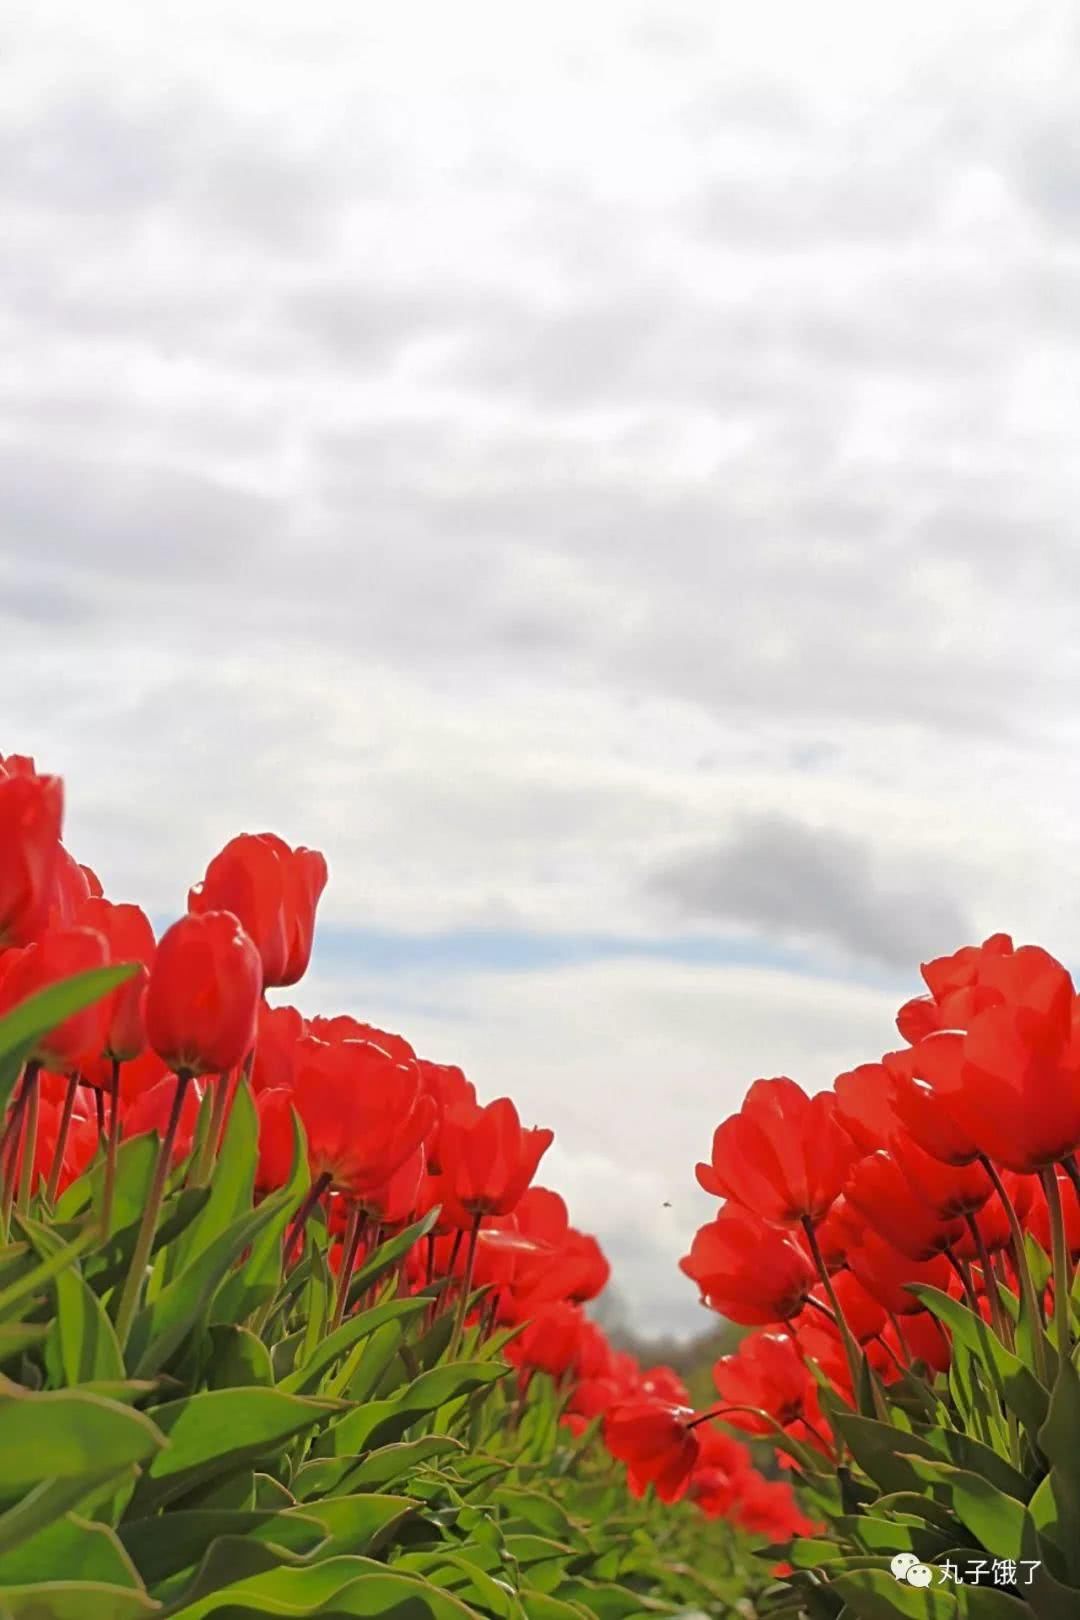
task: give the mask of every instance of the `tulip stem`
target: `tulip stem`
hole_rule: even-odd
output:
[[[1080,1169],[1075,1154],[1069,1154],[1061,1162],[1068,1175],[1079,1200],[1080,1198]]]
[[[219,1142],[228,1094],[229,1074],[218,1074],[211,1085],[209,1121],[201,1141],[197,1159],[191,1175],[191,1186],[196,1187],[205,1185],[217,1157]]]
[[[38,1135],[39,1113],[39,1066],[35,1065],[32,1074],[28,1069],[29,1093],[23,1129],[21,1170],[19,1179],[18,1206],[21,1213],[28,1209],[32,1187]]]
[[[101,1225],[103,1241],[107,1241],[111,1235],[112,1218],[114,1205],[120,1118],[120,1077],[121,1065],[118,1059],[112,1058],[109,1087],[110,1095],[110,1108],[103,1190]]]
[[[116,1320],[116,1331],[121,1350],[125,1349],[139,1301],[168,1179],[174,1146],[181,1117],[183,1101],[192,1076],[190,1071],[182,1070],[176,1072],[176,1082],[171,1109],[164,1136],[160,1142],[154,1174],[120,1300]]]
[[[845,1317],[822,1254],[813,1223],[808,1217],[804,1216],[801,1222],[812,1257],[836,1320],[844,1347],[852,1383],[852,1392],[857,1402],[861,1373],[861,1353]]]
[[[48,1180],[46,1197],[50,1206],[55,1204],[57,1197],[77,1089],[79,1084],[79,1076],[76,1071],[68,1077],[67,1088]]]
[[[283,1263],[287,1268],[292,1260],[297,1244],[303,1237],[307,1220],[317,1204],[331,1184],[332,1177],[330,1172],[324,1171],[313,1182],[297,1210],[285,1239]]]
[[[1045,1387],[1049,1383],[1043,1322],[1027,1258],[1024,1233],[1012,1201],[997,1168],[988,1156],[980,1154],[980,1160],[992,1183],[1006,1213],[1012,1238],[1012,1243],[1023,1308],[1030,1322],[1033,1343],[1036,1375]]]
[[[1070,1294],[1072,1282],[1063,1207],[1056,1169],[1052,1166],[1042,1171],[1042,1180],[1049,1210],[1052,1242],[1052,1256],[1054,1287],[1054,1314],[1056,1343],[1059,1358],[1062,1362],[1069,1357],[1071,1348]]]
[[[14,1206],[19,1169],[23,1124],[31,1086],[35,1081],[40,1064],[32,1060],[24,1067],[18,1095],[11,1107],[0,1141],[0,1233],[6,1239],[9,1230],[11,1212]]]
[[[473,1215],[472,1223],[468,1237],[468,1246],[461,1293],[458,1305],[448,1358],[452,1361],[459,1350],[465,1324],[474,1273],[479,1231],[483,1215],[478,1212]]]
[[[342,1322],[362,1233],[363,1213],[359,1200],[352,1199],[349,1206],[343,1243],[342,1261],[339,1273],[336,1299],[331,1324],[331,1329],[336,1329]]]
[[[984,1287],[991,1313],[991,1324],[996,1335],[1008,1348],[1012,1348],[1011,1335],[1007,1336],[997,1279],[982,1232],[975,1215],[969,1212],[964,1217],[978,1256],[980,1268],[984,1279]]]

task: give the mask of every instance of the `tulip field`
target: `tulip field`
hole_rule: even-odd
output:
[[[1045,951],[998,934],[923,965],[924,992],[899,1008],[897,1047],[811,1096],[790,1078],[754,1079],[739,1112],[720,1123],[696,1179],[718,1205],[680,1264],[704,1308],[748,1331],[693,1395],[670,1367],[645,1367],[609,1341],[590,1312],[610,1273],[602,1250],[543,1179],[552,1130],[522,1121],[510,1097],[485,1098],[461,1069],[350,1012],[307,1018],[289,999],[308,968],[328,868],[322,855],[266,834],[239,834],[211,859],[182,916],[158,933],[135,903],[113,900],[63,845],[63,783],[20,755],[0,759],[0,1620],[255,1620],[255,1616],[382,1616],[392,1620],[721,1620],[1075,1620],[1080,1614],[1080,1282],[1080,1007],[1068,971]]]

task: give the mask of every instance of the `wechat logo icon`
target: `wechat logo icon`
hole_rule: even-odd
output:
[[[928,1565],[921,1563],[915,1555],[909,1552],[900,1552],[892,1558],[890,1567],[895,1579],[900,1582],[923,1588],[928,1587],[933,1579],[932,1570]]]

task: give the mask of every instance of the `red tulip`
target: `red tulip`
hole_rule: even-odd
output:
[[[28,946],[46,925],[60,856],[60,837],[63,809],[63,784],[57,776],[37,776],[32,762],[13,756],[0,761],[0,948]]]
[[[364,1211],[369,1217],[385,1227],[401,1226],[414,1217],[425,1172],[425,1151],[422,1141],[393,1173],[376,1187],[359,1195],[359,1200]]]
[[[903,1038],[914,1045],[932,1033],[947,1030],[966,1030],[974,1016],[1001,998],[992,981],[998,958],[1013,954],[1013,942],[1007,934],[994,934],[979,946],[967,946],[950,955],[923,964],[921,971],[931,995],[910,1000],[897,1014],[897,1025]]]
[[[397,1063],[379,1048],[365,1041],[346,1040],[331,1044],[306,1035],[297,1045],[293,1101],[306,1129],[312,1177],[327,1176],[335,1189],[359,1197],[377,1193],[415,1153],[434,1124],[434,1106],[422,1090],[416,1063]]]
[[[814,1380],[802,1357],[789,1337],[765,1330],[747,1335],[734,1353],[721,1357],[713,1366],[713,1379],[724,1406],[758,1408],[785,1429],[792,1429],[805,1418],[816,1425],[820,1418]],[[754,1411],[732,1411],[722,1413],[726,1422],[749,1433],[766,1434],[771,1432],[771,1423]]]
[[[842,1193],[834,1203],[828,1215],[817,1229],[816,1236],[825,1266],[830,1274],[837,1272],[845,1265],[847,1248],[852,1243],[860,1240],[866,1224],[862,1215],[849,1204]]]
[[[897,1118],[912,1139],[929,1154],[946,1164],[961,1165],[970,1163],[977,1155],[977,1147],[953,1116],[944,1099],[915,1074],[921,1047],[885,1054],[883,1062],[893,1079],[892,1105]]]
[[[835,1115],[862,1153],[868,1154],[887,1146],[899,1126],[893,1105],[894,1080],[888,1069],[882,1063],[866,1063],[837,1076],[833,1088],[836,1099]]]
[[[554,1139],[552,1130],[522,1128],[515,1105],[505,1097],[474,1110],[460,1103],[450,1108],[443,1121],[441,1139],[445,1196],[444,1215],[464,1229],[472,1225],[478,1216],[512,1213],[534,1176],[540,1160]]]
[[[991,1197],[973,1217],[984,1246],[990,1255],[1011,1249],[1012,1231],[1006,1210],[996,1190]],[[1020,1223],[1024,1223],[1039,1191],[1038,1177],[1032,1176],[1019,1176],[1009,1171],[1002,1171],[1002,1180]],[[974,1262],[980,1259],[979,1249],[969,1230],[965,1230],[963,1237],[955,1244],[955,1252],[959,1258]]]
[[[881,1237],[915,1261],[923,1260],[948,1248],[963,1232],[955,1218],[940,1217],[933,1207],[915,1193],[894,1153],[878,1151],[860,1161],[855,1167],[845,1190],[845,1198]]]
[[[556,1301],[542,1306],[522,1333],[508,1348],[511,1360],[516,1365],[544,1372],[556,1379],[576,1371],[580,1352],[584,1319],[580,1308],[565,1301]]]
[[[31,996],[77,974],[106,965],[109,956],[105,938],[93,928],[56,926],[45,929],[35,942],[22,949],[6,953],[0,985],[0,1016]],[[72,1015],[40,1038],[31,1057],[61,1072],[77,1065],[85,1053],[98,1051],[102,1026],[102,1007],[100,1002]]]
[[[889,1313],[896,1315],[916,1314],[926,1308],[908,1289],[910,1284],[931,1285],[943,1292],[948,1291],[952,1275],[949,1263],[943,1254],[936,1254],[930,1260],[918,1261],[912,1260],[873,1231],[868,1230],[860,1244],[850,1246],[847,1262],[855,1276]]]
[[[77,862],[61,844],[58,856],[49,908],[48,926],[53,927],[69,926],[78,921],[83,906],[92,897],[91,872]]]
[[[258,953],[233,913],[210,912],[182,917],[168,929],[159,942],[146,993],[145,1016],[149,1044],[174,1071],[193,1074],[226,1072],[242,1063],[254,1044],[262,975]]]
[[[714,1134],[711,1165],[697,1165],[697,1180],[708,1193],[733,1200],[764,1220],[785,1224],[808,1220],[816,1223],[823,1219],[840,1191],[857,1150],[836,1118],[835,1098],[827,1092],[809,1098],[795,1082],[785,1077],[753,1082],[740,1112],[722,1123]]]
[[[139,972],[113,991],[103,1005],[104,1040],[102,1050],[107,1058],[121,1062],[132,1060],[144,1050],[146,1041],[143,1007],[145,991],[156,950],[153,929],[144,912],[136,905],[114,904],[102,898],[90,896],[77,914],[80,924],[96,929],[107,941],[109,960],[113,962],[138,962]]]
[[[367,1043],[377,1047],[397,1063],[413,1063],[418,1061],[414,1049],[404,1037],[360,1021],[347,1014],[340,1014],[332,1017],[315,1016],[306,1022],[305,1032],[331,1045],[346,1040]]]
[[[1021,1175],[1062,1160],[1080,1145],[1080,1010],[1069,973],[1040,947],[1023,946],[1012,955],[994,958],[993,984],[1005,999],[974,1016],[965,1035],[939,1034],[924,1040],[916,1051],[916,1066],[967,1134],[988,1157]]]
[[[251,1076],[252,1091],[257,1094],[265,1090],[291,1087],[294,1083],[297,1045],[305,1032],[305,1021],[297,1009],[287,1005],[271,1007],[263,999],[258,1008],[256,1041]]]
[[[327,881],[326,859],[318,852],[300,848],[293,850],[277,836],[242,834],[232,839],[210,863],[204,880],[189,892],[189,912],[196,914],[225,910],[236,916],[255,944],[262,963],[263,983],[268,986],[286,986],[297,982],[307,969],[311,953],[317,904]]]
[[[419,1060],[419,1068],[423,1087],[436,1104],[436,1122],[429,1144],[429,1167],[433,1175],[441,1174],[443,1163],[442,1140],[442,1124],[447,1113],[456,1106],[477,1107],[475,1087],[467,1079],[461,1069],[455,1066],[436,1064],[426,1060]]]
[[[810,1536],[817,1527],[800,1509],[790,1486],[784,1481],[769,1481],[757,1472],[751,1472],[735,1504],[735,1522],[751,1535],[764,1535],[771,1541],[789,1541],[793,1536]]]
[[[892,1153],[917,1198],[932,1209],[939,1219],[946,1221],[977,1212],[989,1199],[994,1189],[986,1169],[979,1163],[960,1165],[947,1164],[929,1154],[909,1138],[899,1135],[893,1142]]]
[[[640,1496],[651,1483],[661,1501],[674,1502],[684,1494],[701,1449],[695,1435],[689,1427],[693,1414],[691,1409],[647,1400],[625,1402],[608,1411],[604,1425],[604,1441],[611,1455],[626,1463],[629,1482],[633,1493]]]
[[[689,1255],[680,1260],[680,1269],[698,1285],[704,1303],[731,1320],[744,1325],[763,1325],[793,1319],[802,1309],[816,1282],[816,1275],[804,1251],[783,1231],[770,1227],[736,1206],[725,1205],[716,1219],[701,1228],[695,1236]]]

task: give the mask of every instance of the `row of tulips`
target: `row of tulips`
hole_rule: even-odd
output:
[[[655,1464],[670,1499],[691,1493],[710,1459],[710,1425],[773,1439],[817,1525],[800,1531],[801,1564],[772,1596],[776,1611],[798,1615],[1067,1617],[1080,1613],[1080,1564],[1073,1551],[1080,1528],[1080,1380],[1076,1371],[1080,1241],[1080,1000],[1067,969],[1043,949],[998,934],[922,966],[926,992],[902,1005],[896,1023],[904,1045],[837,1077],[831,1089],[812,1096],[786,1077],[754,1081],[739,1111],[716,1128],[709,1162],[697,1165],[698,1184],[721,1202],[717,1215],[698,1231],[681,1266],[707,1307],[751,1330],[714,1368],[717,1403],[701,1413],[667,1397],[626,1415],[643,1444],[664,1433]],[[963,1585],[963,1557],[997,1573],[993,1592]],[[921,1591],[910,1590],[892,1559],[912,1549],[912,1524]]]
[[[461,1069],[420,1058],[406,1039],[346,1015],[313,1018],[265,993],[297,984],[308,967],[327,870],[323,856],[265,834],[236,836],[213,860],[189,894],[187,912],[160,935],[139,907],[107,899],[93,870],[76,862],[62,844],[63,786],[25,757],[0,758],[0,1018],[71,977],[125,963],[123,982],[37,1036],[10,1091],[0,1146],[0,1244],[43,1212],[62,1210],[81,1180],[100,1176],[102,1243],[113,1236],[118,1165],[126,1147],[145,1135],[157,1140],[154,1168],[125,1273],[107,1302],[122,1355],[154,1288],[154,1259],[169,1192],[213,1187],[239,1091],[251,1102],[258,1135],[252,1187],[258,1205],[291,1186],[298,1125],[307,1149],[307,1190],[290,1211],[280,1255],[286,1276],[322,1263],[333,1287],[327,1326],[333,1332],[374,1302],[355,1282],[398,1235],[420,1232],[394,1262],[395,1297],[427,1300],[426,1321],[445,1321],[449,1354],[497,1343],[516,1377],[519,1407],[539,1377],[557,1392],[559,1422],[567,1444],[586,1444],[597,1467],[604,1456],[624,1467],[632,1496],[688,1497],[704,1520],[721,1518],[737,1531],[778,1543],[810,1527],[787,1482],[762,1475],[749,1448],[706,1416],[682,1428],[689,1393],[670,1367],[645,1368],[612,1346],[586,1309],[607,1284],[609,1267],[596,1238],[572,1226],[564,1199],[535,1181],[553,1132],[524,1127],[510,1098],[482,1103]]]

